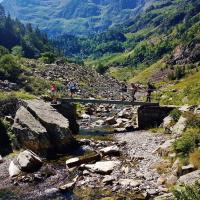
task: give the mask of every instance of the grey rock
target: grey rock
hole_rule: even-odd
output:
[[[107,175],[107,177],[106,175],[102,181],[102,183],[106,184],[110,184],[114,182],[113,181],[116,179],[112,176]]]
[[[76,158],[72,158],[67,160],[66,162],[66,166],[69,168],[75,167],[80,165],[80,160],[77,156]]]
[[[171,116],[166,116],[168,117],[164,118],[163,123],[163,128],[169,128],[171,123],[172,123],[173,119]]]
[[[182,185],[191,185],[195,183],[195,182],[200,180],[200,170],[195,170],[197,171],[194,171],[185,175],[181,176],[178,180],[178,183]]]
[[[3,163],[3,159],[1,155],[0,156],[0,164]]]
[[[9,166],[9,170],[8,168],[10,177],[14,177],[20,174],[21,172],[20,168],[13,162],[15,161],[11,161],[10,165]]]
[[[109,117],[105,120],[105,124],[112,125],[116,124],[117,122],[115,118],[115,116],[111,117]]]
[[[51,189],[47,189],[44,191],[45,195],[49,196],[55,194],[59,192],[60,191],[56,188],[49,188]]]
[[[52,144],[57,152],[66,152],[66,150],[74,141],[74,139],[69,128],[69,121],[55,109],[47,103],[41,100],[29,100],[25,102],[27,110],[36,118],[40,121],[41,124],[45,127],[47,131]]]
[[[17,156],[17,162],[20,169],[20,170],[29,172],[36,171],[41,167],[43,163],[41,159],[34,153],[28,150],[26,150],[22,152]]]
[[[93,172],[103,174],[109,174],[113,171],[115,167],[117,167],[122,163],[119,161],[99,161],[101,162],[97,162],[94,164],[90,164],[82,165],[82,167],[90,171],[91,172]]]
[[[166,183],[168,186],[172,186],[176,184],[178,179],[178,177],[172,174],[168,177],[167,176]]]
[[[99,150],[101,151],[100,152],[104,154],[102,155],[119,155],[120,151],[119,152],[119,147],[116,145],[108,147],[107,147]]]
[[[47,131],[38,120],[35,119],[27,109],[22,106],[17,112],[15,118],[14,125],[13,123],[12,129],[16,136],[20,146],[25,149],[27,148],[33,151],[38,154],[47,155],[48,150],[51,149],[51,145],[49,140]]]
[[[137,187],[143,182],[141,180],[127,179],[120,179],[119,182],[119,184],[125,187],[131,186],[132,187]]]
[[[172,143],[176,140],[172,139],[170,140],[165,141],[162,145],[159,145],[161,146],[157,149],[157,153],[158,152],[160,156],[168,156],[169,154],[172,150]]]
[[[64,192],[68,191],[73,190],[74,187],[76,183],[76,181],[74,181],[69,183],[68,183],[59,187],[59,190],[63,192]]]
[[[195,169],[194,165],[190,164],[186,166],[182,166],[181,169],[181,174],[184,175],[189,173],[195,170]]]
[[[186,128],[187,123],[187,119],[182,116],[181,116],[177,123],[176,123],[172,129],[172,133],[176,135],[181,135]]]

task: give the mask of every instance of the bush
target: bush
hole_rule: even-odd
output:
[[[200,115],[198,114],[194,114],[190,112],[184,114],[187,119],[187,127],[200,128]]]
[[[56,59],[56,55],[55,54],[50,52],[45,52],[47,53],[42,53],[40,59],[41,61],[47,64],[49,64],[54,63]]]
[[[170,114],[170,115],[176,123],[177,121],[178,123],[179,118],[180,118],[182,113],[181,112],[181,111],[176,108],[172,110]]]
[[[174,150],[178,153],[188,154],[189,153],[195,148],[200,141],[200,134],[198,129],[194,129],[190,128],[192,129],[187,129],[187,130],[182,136],[182,137],[176,140],[173,145],[174,146]]]
[[[173,193],[175,197],[176,200],[199,200],[200,198],[200,184],[198,183],[194,184],[196,185],[190,186],[186,186],[180,189],[176,189]]]
[[[16,61],[14,56],[7,54],[8,55],[3,55],[0,59],[0,77],[2,77],[2,79],[7,79],[11,81],[16,81],[21,73],[22,72],[21,68]]]
[[[0,57],[3,55],[8,54],[9,54],[9,53],[8,49],[4,48],[6,47],[0,46]]]
[[[22,56],[24,55],[23,48],[20,46],[16,46],[12,48],[11,53],[15,56],[23,57]]]
[[[108,70],[108,66],[105,66],[101,64],[100,63],[97,67],[96,71],[101,74],[103,74]]]
[[[193,151],[195,152],[190,153],[189,158],[190,163],[194,165],[194,167],[199,169],[200,167],[200,150],[199,149],[197,150]]]
[[[3,156],[9,153],[10,153],[12,148],[11,147],[9,136],[8,137],[9,126],[5,123],[4,122],[1,118],[0,121],[0,139],[1,137],[0,142],[0,155],[4,155]]]

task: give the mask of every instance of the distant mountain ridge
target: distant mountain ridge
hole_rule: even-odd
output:
[[[3,0],[2,4],[5,8],[5,9],[12,17],[16,17],[25,23],[29,22],[36,26],[45,31],[52,36],[58,35],[66,33],[78,35],[86,35],[107,30],[110,27],[116,24],[124,23],[126,21],[133,18],[142,11],[150,5],[154,0],[57,0],[59,1],[51,0]]]

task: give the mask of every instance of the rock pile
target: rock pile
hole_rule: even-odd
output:
[[[120,91],[120,86],[118,81],[110,77],[101,75],[96,72],[97,71],[91,68],[89,70],[87,67],[81,66],[71,63],[67,63],[65,64],[59,64],[61,65],[51,64],[45,65],[44,68],[39,69],[35,68],[32,68],[32,74],[35,76],[44,78],[49,80],[56,81],[58,80],[65,84],[67,84],[69,80],[74,79],[78,85],[79,85],[81,90],[80,93],[81,96],[86,98],[91,97],[98,98],[96,97],[101,97],[113,99],[119,99]]]

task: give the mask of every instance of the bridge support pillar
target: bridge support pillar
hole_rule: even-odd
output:
[[[169,107],[151,106],[142,106],[138,108],[138,125],[139,129],[144,129],[154,127],[159,127],[161,123],[162,123],[164,118],[169,115],[170,111],[173,110],[173,107]]]
[[[77,134],[79,133],[79,126],[76,120],[76,114],[77,116],[76,109],[76,104],[64,103],[65,104],[60,104],[52,106],[56,109],[56,110],[66,118],[69,120],[69,129],[71,130],[72,134],[76,135]]]

